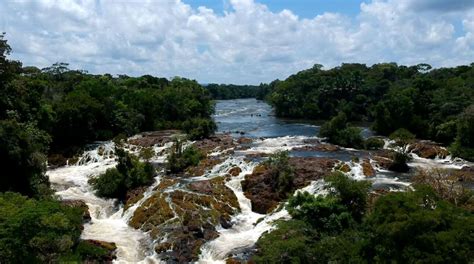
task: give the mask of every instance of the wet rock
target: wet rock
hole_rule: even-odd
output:
[[[116,251],[117,247],[116,247],[115,243],[108,242],[95,240],[82,240],[82,243],[84,243],[97,247],[104,249],[106,252],[106,254],[90,256],[87,256],[83,263],[112,263],[116,258]]]
[[[216,151],[222,151],[235,148],[237,145],[234,141],[234,140],[231,135],[225,134],[217,134],[213,136],[210,136],[212,137],[206,139],[200,140],[194,143],[195,146],[205,154],[209,154]]]
[[[199,182],[194,182],[190,184],[189,185],[189,189],[193,191],[202,193],[207,194],[212,194],[212,186],[210,181],[197,181]]]
[[[334,152],[340,150],[340,147],[336,145],[329,144],[323,143],[318,143],[315,145],[306,146],[295,148],[292,150],[299,151],[311,151],[330,152]]]
[[[83,222],[89,222],[91,219],[88,206],[84,201],[80,200],[65,200],[61,201],[62,204],[69,207],[78,208],[82,210],[83,214],[82,213]]]
[[[139,200],[143,198],[143,194],[146,190],[147,188],[146,186],[142,186],[135,189],[127,191],[126,198],[124,207],[124,211],[125,211],[134,204],[138,202]]]
[[[146,231],[149,231],[159,227],[162,224],[174,217],[174,213],[166,199],[166,196],[159,192],[156,192],[149,198],[139,207],[135,211],[133,216],[129,223],[132,227]]]
[[[336,167],[336,169],[342,172],[347,173],[351,171],[351,169],[349,165],[345,163],[344,163],[340,164],[340,165]]]
[[[437,158],[435,157],[444,158],[449,155],[449,152],[444,148],[433,142],[429,141],[421,141],[414,143],[409,146],[408,151],[414,153],[423,158],[432,159]]]
[[[240,144],[250,144],[254,141],[251,138],[241,137],[237,139],[237,143]]]
[[[55,168],[67,165],[67,158],[60,154],[52,154],[48,156],[48,166],[51,168]]]
[[[170,262],[187,263],[196,261],[201,247],[205,243],[216,238],[218,234],[216,226],[220,225],[225,228],[231,227],[231,217],[240,210],[237,198],[231,189],[226,186],[224,177],[217,177],[212,179],[187,182],[188,180],[181,182],[179,189],[173,189],[167,188],[175,184],[177,180],[162,179],[161,186],[156,188],[156,192],[137,209],[129,224],[136,228],[140,228],[144,231],[150,231],[150,235],[155,239],[167,237],[165,241],[160,242],[155,245],[155,251],[162,259]]]
[[[384,149],[382,150],[372,151],[371,154],[371,159],[375,161],[376,165],[381,168],[384,169],[388,170],[393,162],[393,156],[395,152],[396,151]]]
[[[232,176],[234,176],[234,177],[239,175],[242,171],[240,167],[237,166],[232,168],[227,172]]]
[[[276,208],[280,202],[286,198],[281,196],[274,187],[276,185],[272,176],[267,167],[261,165],[256,167],[251,175],[246,175],[245,179],[242,183],[242,186],[245,196],[251,200],[252,207],[252,211],[263,214],[265,214]],[[312,157],[307,157],[303,158],[299,157],[290,158],[290,164],[294,167],[295,175],[293,181],[293,185],[294,189],[298,189],[308,185],[312,181],[320,179],[330,173],[337,161],[333,159]]]
[[[207,171],[211,170],[215,165],[222,163],[222,160],[217,158],[206,158],[208,159],[201,160],[199,164],[196,166],[189,167],[186,171],[186,176],[192,177],[196,176],[200,176],[204,175]]]
[[[367,177],[374,177],[376,174],[376,172],[374,168],[373,168],[369,159],[364,159],[361,164],[363,170],[363,174]]]
[[[146,132],[139,135],[138,137],[131,139],[128,140],[128,144],[135,145],[143,147],[150,147],[156,145],[164,145],[165,143],[172,142],[174,137],[177,135],[181,134],[181,132],[177,130],[164,130],[160,131]]]

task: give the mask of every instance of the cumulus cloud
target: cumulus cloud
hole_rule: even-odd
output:
[[[169,77],[178,75],[196,79],[202,82],[247,83],[267,82],[277,78],[284,78],[293,73],[319,63],[330,67],[346,62],[373,63],[391,61],[409,64],[424,62],[439,66],[449,66],[471,62],[474,52],[474,11],[461,4],[472,1],[404,0],[374,0],[361,4],[359,16],[351,17],[336,13],[322,13],[311,19],[300,18],[289,10],[273,12],[266,6],[253,0],[226,0],[227,9],[222,15],[206,7],[193,8],[179,0],[126,0],[45,0],[29,1],[0,0],[0,31],[6,31],[8,39],[14,50],[12,56],[30,65],[45,67],[57,61],[69,62],[73,67],[87,70],[94,73],[104,73],[137,75],[148,74]],[[454,3],[445,11],[437,3]],[[438,16],[421,10],[437,10]],[[448,13],[453,10],[457,10],[455,16]],[[462,29],[454,26],[462,24]]]

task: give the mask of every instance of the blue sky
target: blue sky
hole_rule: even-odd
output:
[[[209,0],[0,0],[0,32],[7,32],[6,36],[13,49],[11,58],[21,60],[24,64],[46,67],[58,61],[70,63],[71,68],[87,70],[92,73],[126,74],[134,76],[146,74],[167,77],[181,76],[198,80],[203,83],[221,83],[256,84],[284,78],[317,63],[329,68],[348,62],[371,64],[389,62],[410,65],[427,62],[435,67],[453,66],[472,63],[474,59],[474,0],[468,0]]]
[[[319,14],[322,14],[326,12],[337,12],[351,16],[356,16],[360,10],[360,5],[362,1],[358,0],[260,0],[259,2],[266,5],[272,12],[279,12],[286,8],[302,18],[312,18]],[[196,8],[200,6],[205,6],[221,13],[230,7],[229,0],[185,0],[184,2]]]

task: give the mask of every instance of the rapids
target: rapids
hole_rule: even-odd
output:
[[[293,157],[324,157],[335,158],[348,165],[350,170],[347,174],[356,179],[364,179],[362,164],[353,158],[369,158],[366,152],[349,149],[342,149],[332,152],[294,150],[310,145],[312,141],[319,140],[316,135],[320,127],[315,124],[276,119],[273,115],[269,104],[252,99],[217,101],[215,119],[218,125],[218,132],[229,132],[235,137],[245,136],[251,139],[248,148],[219,150],[209,155],[217,157],[229,152],[225,159],[200,176],[185,179],[190,182],[205,180],[227,175],[231,168],[237,166],[242,170],[238,175],[227,180],[225,184],[237,196],[240,212],[233,215],[231,219],[232,227],[225,229],[221,226],[217,226],[218,237],[204,244],[199,255],[198,263],[224,263],[228,256],[245,256],[263,233],[274,228],[273,222],[278,219],[286,219],[290,217],[284,206],[268,215],[259,214],[252,211],[250,200],[243,193],[241,183],[246,175],[251,173],[260,160],[256,159],[246,159],[246,154],[271,153],[282,150],[288,150]],[[57,195],[64,200],[83,200],[88,206],[92,220],[84,226],[82,238],[116,243],[117,249],[117,263],[162,263],[154,251],[154,241],[149,234],[129,226],[129,222],[135,211],[145,201],[152,196],[160,182],[164,172],[158,171],[154,184],[147,189],[140,200],[126,210],[115,201],[96,197],[88,182],[90,178],[103,173],[116,165],[113,153],[114,149],[114,142],[99,142],[83,153],[78,162],[62,167],[48,170],[47,174]],[[375,167],[376,173],[370,180],[375,188],[386,188],[392,190],[401,190],[410,186],[408,174],[398,174]],[[409,166],[427,168],[453,168],[458,169],[470,164],[462,160],[454,160],[450,158],[427,160],[413,154],[413,159]],[[169,143],[164,145],[155,145],[153,148],[156,154],[150,161],[161,165],[166,159],[166,149],[172,145]],[[318,180],[297,191],[307,191],[316,195],[325,195],[324,180]],[[129,151],[136,153],[140,150],[135,146],[127,146]],[[371,135],[370,129],[363,128],[365,137]],[[386,148],[390,147],[387,141]]]

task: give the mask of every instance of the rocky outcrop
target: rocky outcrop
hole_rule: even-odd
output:
[[[273,177],[268,168],[264,165],[258,165],[250,175],[246,175],[245,179],[242,183],[242,186],[245,196],[251,200],[252,207],[252,211],[263,214],[265,214],[276,208],[280,202],[286,198],[281,196],[274,187],[275,185]],[[290,158],[290,164],[294,169],[295,172],[292,185],[294,190],[301,188],[308,185],[312,181],[320,179],[330,173],[337,160],[325,158],[308,157],[306,158]]]
[[[340,147],[336,145],[323,143],[318,143],[315,145],[311,145],[295,148],[292,150],[299,151],[313,151],[328,152],[332,152],[340,150]]]
[[[181,132],[177,130],[162,130],[164,131],[159,131],[147,132],[143,133],[138,136],[128,140],[129,144],[138,146],[143,147],[151,147],[155,145],[164,145],[165,143],[172,142],[175,136],[180,134]]]
[[[94,254],[94,256],[87,256],[83,261],[83,263],[112,263],[116,258],[116,251],[117,247],[116,247],[115,243],[106,242],[102,241],[94,240],[82,240],[82,243],[84,243],[94,247],[97,247],[101,249],[106,252],[103,254]]]
[[[364,159],[361,164],[363,170],[363,174],[367,177],[374,177],[376,174],[376,172],[371,163],[369,159]]]
[[[194,143],[194,147],[195,146],[205,154],[209,154],[216,151],[223,151],[232,149],[236,147],[237,145],[234,141],[234,140],[231,135],[225,134],[217,134],[207,139],[200,140]]]
[[[442,158],[444,158],[449,155],[449,152],[444,148],[433,142],[429,141],[419,141],[409,145],[408,151],[412,153],[414,153],[420,157],[429,159],[433,159],[437,157]]]
[[[239,167],[237,166],[232,168],[228,171],[229,174],[234,177],[239,175],[242,171],[243,170]]]
[[[143,203],[135,212],[130,222],[131,226],[150,232],[152,238],[167,238],[155,244],[155,250],[164,261],[184,263],[195,261],[203,244],[217,237],[218,233],[215,227],[219,225],[228,229],[231,225],[231,216],[240,210],[237,198],[233,192],[226,186],[224,177],[217,177],[209,180],[193,181],[189,182],[177,179],[163,179],[156,189],[154,194]]]

